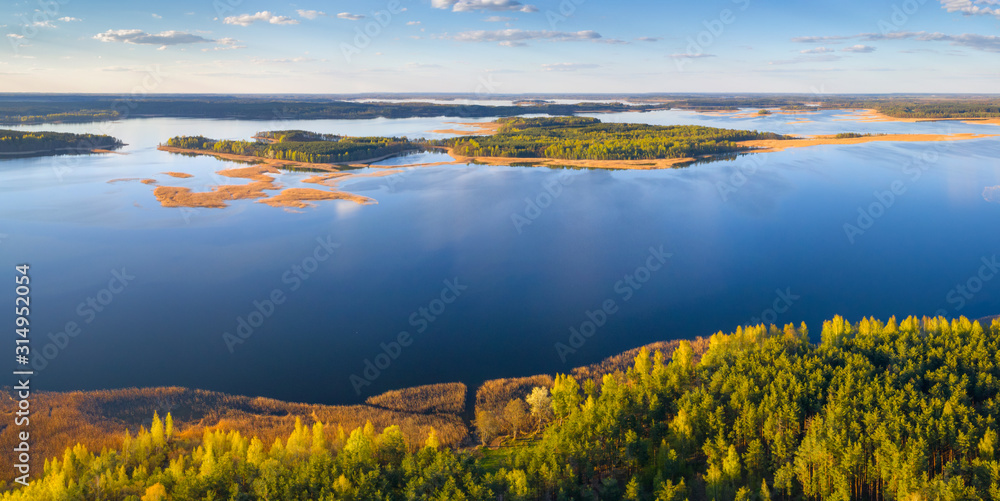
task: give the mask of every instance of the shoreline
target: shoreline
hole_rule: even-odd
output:
[[[251,166],[217,170],[216,174],[235,179],[248,179],[250,183],[214,186],[210,191],[195,192],[185,187],[159,186],[154,190],[154,196],[163,207],[216,208],[225,208],[229,206],[228,202],[238,200],[254,200],[267,205],[289,209],[301,209],[314,206],[312,202],[328,200],[344,200],[363,205],[369,205],[377,203],[374,199],[335,189],[328,190],[312,188],[284,188],[273,176],[281,173],[280,169],[301,167],[329,173],[325,175],[339,174],[338,178],[353,177],[351,173],[345,172],[331,164],[306,164],[295,162],[185,149],[161,146],[160,150],[175,153],[205,154],[219,158],[241,162],[253,162]],[[167,172],[163,174],[176,178],[191,178],[191,174],[179,172]],[[334,184],[316,183],[334,189]],[[274,195],[268,191],[279,191]],[[321,176],[314,176],[310,180]]]
[[[833,120],[844,121],[871,122],[894,122],[915,123],[945,121],[958,121],[966,124],[975,125],[981,124],[990,125],[1000,125],[1000,117],[986,117],[982,118],[958,117],[936,118],[904,118],[892,117],[874,109],[862,109],[850,111],[847,115],[837,115]]]
[[[448,161],[387,166],[378,166],[357,162],[347,165],[348,168],[382,168],[387,169],[413,167],[426,167],[448,165],[475,164],[494,166],[570,168],[591,168],[621,170],[654,170],[671,168],[701,160],[709,160],[726,154],[712,154],[693,157],[627,160],[576,160],[539,157],[473,157],[457,154],[454,147],[430,146],[425,151],[444,151],[454,160]],[[836,138],[832,135],[812,136],[790,139],[771,139],[742,141],[737,144],[750,147],[750,149],[731,152],[727,154],[766,153],[782,151],[791,148],[827,145],[850,145],[874,142],[934,142],[968,140],[1000,136],[1000,134],[957,133],[953,134],[891,134],[846,138]],[[345,165],[297,162],[231,154],[160,146],[159,150],[174,153],[214,156],[221,159],[260,164],[274,168],[307,168],[336,173],[344,171]],[[365,160],[371,162],[407,155],[412,152],[408,151]]]

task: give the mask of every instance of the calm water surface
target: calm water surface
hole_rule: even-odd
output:
[[[847,317],[935,314],[983,316],[1000,310],[1000,281],[968,282],[1000,248],[1000,205],[983,199],[984,188],[1000,185],[1000,142],[995,138],[946,143],[890,143],[804,148],[664,171],[611,171],[453,165],[406,169],[394,175],[345,180],[342,189],[379,200],[377,206],[328,201],[297,213],[242,200],[225,209],[173,209],[160,207],[147,185],[110,179],[152,177],[167,185],[204,190],[217,183],[214,171],[234,164],[158,152],[155,145],[179,134],[242,139],[261,129],[298,128],[327,133],[443,137],[426,131],[454,127],[445,119],[282,122],[152,119],[115,124],[107,131],[129,143],[123,154],[7,160],[0,165],[0,261],[12,276],[14,263],[29,262],[33,268],[32,333],[38,350],[75,321],[83,331],[61,349],[52,341],[35,383],[38,388],[60,390],[176,385],[307,402],[344,403],[399,387],[564,371],[651,341],[699,336],[763,319],[780,323],[807,321],[817,337],[821,320],[838,313]],[[790,124],[795,117],[733,118],[674,111],[600,116],[603,120],[748,128],[800,135],[839,132],[1000,132],[998,126],[932,123],[861,123],[842,120],[843,112],[823,112],[806,123]],[[349,380],[403,331],[413,340],[359,394]],[[617,307],[589,339],[562,360],[555,348],[609,299]],[[231,353],[222,333],[234,333],[277,289],[285,298],[258,327]],[[98,125],[30,126],[30,130],[100,131]],[[338,245],[328,260],[313,261],[319,241]],[[657,271],[636,269],[657,262],[650,248],[672,254]],[[427,154],[383,162],[391,166],[440,158]],[[105,292],[117,272],[129,283],[120,293]],[[278,181],[293,186],[308,174],[287,172]],[[195,176],[181,181],[159,173],[183,171]],[[109,303],[98,312],[86,300],[98,297]],[[979,289],[964,296],[953,291],[961,284]],[[4,301],[13,302],[13,286],[0,291]],[[895,182],[901,194],[885,196]],[[861,231],[845,232],[846,222]]]

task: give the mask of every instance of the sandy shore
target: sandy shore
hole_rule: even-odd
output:
[[[741,142],[741,144],[758,148],[755,152],[762,153],[780,151],[790,148],[823,145],[848,145],[875,142],[918,142],[967,140],[999,136],[991,134],[981,134],[962,133],[958,134],[892,134],[851,138],[836,138],[832,136],[817,136],[798,139],[770,140],[754,140]]]
[[[276,161],[260,163],[252,166],[227,169],[218,171],[219,175],[236,179],[248,179],[251,183],[214,186],[210,192],[193,192],[190,188],[159,186],[154,191],[154,195],[163,207],[225,208],[231,200],[260,199],[257,203],[264,203],[273,207],[302,208],[314,206],[309,202],[327,200],[345,200],[366,205],[376,203],[373,199],[337,190],[325,190],[305,188],[290,188],[282,190],[283,186],[275,182],[275,175],[281,172],[275,162],[283,166],[290,162]],[[335,172],[323,176],[350,177],[351,173]],[[184,173],[166,173],[175,177],[192,177]],[[276,194],[270,194],[265,192],[283,190]],[[310,168],[316,164],[307,164]]]
[[[532,166],[619,169],[646,170],[670,168],[679,164],[691,162],[698,159],[693,157],[662,159],[627,160],[576,160],[556,159],[537,157],[470,157],[457,154],[453,148],[447,148],[448,154],[456,159],[452,162],[437,163],[429,165],[466,164],[470,163],[500,166]]]
[[[109,184],[120,182],[126,182],[137,181],[149,185],[158,183],[155,179],[148,178],[119,178],[113,179],[108,181]]]
[[[948,121],[959,121],[966,124],[977,124],[1000,125],[1000,118],[984,118],[980,119],[976,118],[897,118],[886,115],[873,109],[862,109],[843,115],[839,115],[835,116],[834,120],[847,121],[870,122],[901,122],[912,123],[925,122]]]
[[[442,134],[461,135],[492,135],[497,133],[502,125],[494,122],[474,122],[470,123],[454,122],[444,122],[451,124],[464,126],[473,128],[473,130],[457,129],[450,129],[434,130],[429,132]]]

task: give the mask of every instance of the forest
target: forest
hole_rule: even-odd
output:
[[[632,106],[620,103],[538,104],[520,106],[497,106],[408,102],[359,102],[330,99],[277,99],[262,97],[189,96],[185,97],[127,98],[114,97],[70,99],[58,96],[48,99],[6,101],[0,95],[0,124],[28,124],[66,122],[93,122],[155,117],[234,119],[278,121],[289,120],[402,118],[447,116],[469,118],[500,116],[504,117],[528,114],[572,115],[578,113],[642,111],[664,108],[658,104]]]
[[[120,447],[96,452],[77,445],[46,461],[43,476],[24,488],[4,487],[3,500],[110,499],[133,500],[245,499],[536,500],[589,499],[625,500],[918,499],[1000,499],[1000,441],[997,419],[1000,408],[1000,319],[987,326],[966,319],[920,318],[850,321],[837,317],[825,322],[815,343],[806,325],[740,327],[731,334],[717,333],[703,343],[680,341],[670,353],[640,348],[626,369],[589,378],[585,373],[529,378],[527,385],[499,385],[490,391],[510,400],[485,405],[478,395],[475,421],[478,435],[488,446],[457,448],[444,446],[433,430],[417,443],[392,425],[376,429],[371,423],[352,429],[298,421],[290,434],[271,443],[217,426],[193,438],[175,429],[171,415],[154,415],[150,425],[126,436]]]
[[[696,126],[657,126],[641,124],[603,123],[595,118],[574,117],[528,118],[498,118],[501,126],[496,134],[491,136],[460,137],[441,140],[433,143],[453,148],[457,154],[472,157],[500,157],[549,158],[575,160],[632,160],[693,157],[708,154],[727,153],[751,150],[748,146],[740,145],[739,141],[758,139],[785,139],[785,136],[764,132],[735,130]]]
[[[265,158],[313,163],[337,163],[361,161],[411,151],[421,150],[422,146],[405,138],[391,137],[350,137],[291,130],[260,132],[255,135],[255,141],[229,140],[216,140],[198,136],[181,136],[170,138],[166,144],[172,147]]]
[[[38,132],[7,130],[0,130],[0,156],[31,156],[65,154],[82,154],[89,153],[95,150],[111,150],[119,148],[124,145],[121,140],[107,135],[82,134],[51,132]]]
[[[371,95],[376,99],[448,99],[461,98],[484,99],[509,99],[518,105],[497,105],[436,104],[421,102],[361,102],[349,100],[364,96],[263,96],[173,95],[147,96],[39,95],[26,98],[22,95],[0,94],[0,124],[28,124],[70,122],[91,122],[156,117],[270,120],[407,118],[444,116],[465,118],[508,117],[532,114],[559,116],[606,112],[643,112],[670,108],[703,111],[727,111],[745,108],[778,108],[787,110],[852,109],[870,108],[896,118],[981,118],[1000,117],[1000,99],[994,96],[859,95],[798,94],[788,95],[766,94],[669,94],[607,95],[491,95],[486,97],[463,95]],[[547,103],[546,98],[620,100],[621,102],[562,104]],[[642,104],[624,104],[629,99]]]

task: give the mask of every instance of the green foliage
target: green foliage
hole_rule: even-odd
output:
[[[602,123],[598,119],[580,117],[524,118],[517,117],[497,120],[502,125],[497,134],[490,136],[465,137],[442,140],[438,144],[453,147],[457,154],[472,157],[496,157],[551,158],[573,160],[633,160],[692,157],[701,155],[745,151],[751,149],[738,142],[755,139],[779,139],[785,137],[776,134],[693,126],[656,126],[640,124]]]
[[[271,131],[256,134],[257,141],[214,140],[200,136],[181,136],[170,138],[166,145],[173,147],[247,156],[311,163],[339,163],[360,161],[423,149],[420,145],[405,138],[389,137],[348,137],[333,135],[327,135],[302,131]]]
[[[423,448],[411,453],[396,426],[377,433],[370,424],[349,433],[328,431],[320,422],[310,427],[298,422],[287,440],[277,440],[270,449],[235,432],[207,431],[199,442],[177,441],[168,430],[171,419],[154,416],[152,428],[127,439],[121,450],[95,455],[78,446],[46,462],[44,476],[25,488],[7,492],[2,501],[77,499],[496,499],[518,500],[605,499],[651,500],[888,499],[1000,500],[1000,423],[1000,319],[987,328],[966,319],[908,318],[900,322],[865,319],[853,324],[838,316],[824,324],[820,344],[810,343],[805,326],[753,326],[711,336],[708,351],[696,361],[690,344],[681,343],[671,358],[642,349],[629,370],[604,376],[598,385],[585,383],[587,396],[573,376],[558,376],[550,392],[532,390],[529,400],[511,399],[504,411],[507,424],[539,415],[547,395],[554,418],[536,439],[499,451],[451,451],[437,443],[432,429]],[[493,432],[515,434],[518,428]]]
[[[124,144],[118,139],[105,135],[64,133],[56,132],[35,132],[8,130],[0,130],[0,156],[20,156],[88,153],[96,149],[117,149]]]

